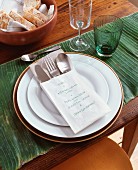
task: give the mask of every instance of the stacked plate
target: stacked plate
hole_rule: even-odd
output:
[[[100,60],[83,54],[71,53],[66,54],[69,56],[75,68],[78,72],[85,83],[97,92],[107,103],[111,109],[111,112],[107,114],[103,117],[82,131],[76,134],[75,135],[66,122],[52,103],[40,87],[38,83],[33,76],[32,72],[29,68],[25,69],[18,79],[15,86],[13,96],[14,106],[17,114],[22,123],[31,131],[37,135],[43,138],[54,141],[67,143],[84,141],[95,137],[99,135],[109,128],[114,122],[118,116],[121,111],[123,102],[123,92],[121,82],[116,74],[107,64]]]

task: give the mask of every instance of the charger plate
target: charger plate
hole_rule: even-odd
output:
[[[78,134],[74,134],[69,127],[63,127],[54,125],[46,122],[40,118],[34,113],[29,104],[27,98],[27,90],[29,83],[31,80],[33,76],[29,68],[29,67],[24,70],[18,79],[15,85],[13,96],[14,107],[19,118],[24,125],[31,131],[37,135],[41,137],[52,141],[68,143],[85,141],[86,140],[93,138],[102,133],[106,130],[112,125],[119,115],[121,111],[123,103],[123,91],[121,83],[118,77],[111,67],[110,67],[105,63],[97,58],[91,57],[87,55],[75,53],[67,53],[71,59],[74,65],[76,62],[80,64],[83,63],[90,65],[99,71],[104,77],[108,84],[109,88],[109,98],[107,103],[112,110],[111,112],[91,125],[90,126],[79,133]],[[17,100],[17,97],[19,93],[18,89],[22,89],[22,101],[22,105],[21,106]],[[22,88],[22,83],[24,79],[29,82],[26,83],[26,88],[25,86],[23,90]]]

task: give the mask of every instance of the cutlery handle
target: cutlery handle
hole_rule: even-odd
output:
[[[61,46],[55,46],[43,52],[40,52],[38,55],[38,56],[41,55],[47,54],[51,52],[53,52],[57,50],[61,49]]]

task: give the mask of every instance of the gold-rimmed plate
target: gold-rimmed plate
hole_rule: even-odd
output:
[[[90,139],[102,133],[111,126],[118,116],[122,108],[123,94],[122,86],[120,81],[117,75],[116,74],[107,64],[100,60],[83,54],[74,53],[70,53],[68,54],[72,61],[74,65],[85,63],[87,65],[85,66],[90,65],[99,71],[103,75],[107,82],[109,87],[109,97],[108,104],[112,110],[112,112],[102,118],[84,130],[82,132],[75,135],[71,130],[69,127],[61,127],[55,126],[46,122],[41,119],[30,109],[24,109],[27,107],[31,107],[28,105],[26,92],[25,90],[29,83],[29,79],[30,81],[32,77],[30,69],[28,68],[23,72],[17,81],[16,85],[15,85],[13,97],[14,105],[17,114],[20,119],[25,126],[34,133],[46,139],[52,140],[53,141],[70,143],[73,142],[78,142]],[[24,92],[22,99],[23,105],[19,104],[19,101],[17,101],[17,97],[18,91],[20,86],[23,81],[23,78],[26,83],[26,88],[24,83],[23,85],[24,87]],[[28,84],[27,83],[27,78],[28,80]],[[114,82],[114,87],[113,85]]]

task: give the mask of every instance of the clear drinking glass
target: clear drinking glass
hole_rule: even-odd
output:
[[[101,16],[100,16],[94,20],[94,37],[96,49],[98,55],[102,57],[111,57],[112,55],[112,53],[114,53],[119,43],[120,38],[122,33],[123,27],[123,23],[121,19],[115,16],[111,15],[103,15]]]
[[[89,44],[85,41],[87,40],[82,39],[81,34],[81,30],[88,28],[90,25],[91,18],[92,6],[92,0],[69,0],[69,7],[70,21],[70,25],[75,29],[77,29],[79,34],[78,37],[73,38],[70,42],[70,48],[74,50],[75,51],[84,51],[89,48]]]

